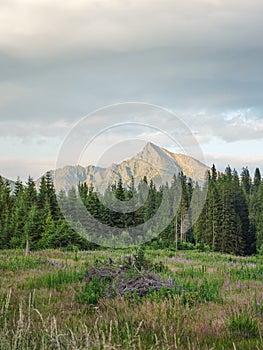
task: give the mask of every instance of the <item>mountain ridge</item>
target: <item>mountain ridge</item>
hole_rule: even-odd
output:
[[[76,186],[79,183],[86,183],[90,186],[91,182],[99,192],[103,192],[110,185],[116,183],[121,177],[123,184],[129,184],[133,176],[136,185],[145,175],[149,180],[152,179],[157,186],[172,181],[172,177],[182,171],[187,177],[191,178],[195,181],[204,182],[206,173],[209,168],[204,164],[192,157],[182,154],[173,153],[148,141],[142,150],[129,159],[124,160],[119,163],[112,163],[109,167],[105,168],[92,165],[85,166],[77,165],[68,165],[62,168],[50,171],[51,175],[54,179],[56,190],[57,192],[62,189],[68,191],[72,186]],[[36,181],[38,188],[41,178]]]

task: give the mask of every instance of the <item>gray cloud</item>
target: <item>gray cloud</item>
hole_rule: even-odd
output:
[[[8,2],[1,2],[1,29],[0,44],[7,51],[23,57],[32,56],[39,57],[76,50],[85,47],[91,50],[114,51],[119,52],[153,48],[163,46],[169,46],[173,43],[191,46],[198,44],[207,47],[232,47],[232,44],[251,47],[259,45],[256,35],[262,28],[261,14],[263,6],[261,0],[254,0],[247,2],[220,0],[192,0],[185,2],[170,0],[157,1],[145,0],[126,1],[118,0],[100,0],[65,2],[61,0],[55,2],[51,0],[40,0],[36,2],[29,0],[12,0]]]
[[[205,108],[211,113],[233,109],[252,107],[262,108],[262,100],[263,82],[259,74],[263,57],[263,50],[251,56],[250,60],[246,59],[247,52],[232,52],[232,56],[227,60],[226,54],[222,48],[214,55],[211,48],[204,52],[201,48],[183,49],[180,53],[176,47],[171,47],[118,54],[109,53],[96,57],[86,56],[85,52],[78,56],[74,56],[64,59],[57,59],[34,66],[31,72],[29,62],[21,63],[17,66],[12,67],[12,77],[0,83],[0,89],[5,90],[7,85],[9,99],[0,105],[0,119],[41,120],[66,119],[74,121],[96,108],[113,103],[133,100],[150,102],[179,110],[191,108],[196,111]],[[246,71],[243,67],[246,61]]]
[[[262,73],[263,51],[263,23],[262,19],[263,1],[257,0],[247,2],[220,0],[192,0],[188,1],[170,0],[159,1],[155,0],[98,0],[66,2],[61,0],[10,0],[0,2],[0,137],[12,136],[21,139],[39,138],[38,143],[43,144],[47,138],[63,137],[68,127],[95,109],[109,104],[130,101],[139,101],[162,105],[178,113],[195,133],[200,142],[206,142],[216,136],[227,142],[242,140],[261,139],[262,129],[261,119],[263,115],[263,82]]]
[[[260,75],[263,57],[263,46],[259,36],[263,31],[261,18],[262,2],[258,0],[247,3],[220,1],[193,1],[183,2],[167,0],[161,1],[97,1],[66,3],[59,1],[44,0],[36,2],[15,0],[2,5],[0,42],[1,60],[1,76],[4,84],[20,85],[25,92],[18,95],[14,90],[14,103],[6,104],[0,112],[2,118],[38,119],[67,118],[75,119],[97,107],[114,102],[129,100],[137,100],[151,102],[174,108],[184,108],[188,107],[216,109],[249,107],[254,106],[262,107],[262,79]]]

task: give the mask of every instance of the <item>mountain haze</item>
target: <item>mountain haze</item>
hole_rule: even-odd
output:
[[[55,171],[51,170],[51,174],[55,180],[56,190],[63,189],[67,191],[73,186],[77,185],[80,182],[94,185],[101,193],[110,185],[116,182],[121,178],[124,184],[129,184],[133,175],[136,185],[146,175],[148,180],[153,179],[154,183],[158,186],[166,182],[171,182],[173,175],[178,174],[181,170],[187,176],[198,182],[203,182],[207,171],[208,167],[199,161],[187,155],[173,153],[152,143],[147,143],[141,152],[138,153],[133,157],[118,164],[113,164],[107,168],[98,167],[91,165],[84,167],[79,165],[73,166],[66,166]],[[40,178],[37,183],[39,186]]]

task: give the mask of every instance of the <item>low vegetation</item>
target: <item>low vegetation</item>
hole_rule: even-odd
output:
[[[258,350],[263,348],[263,279],[262,256],[238,257],[216,253],[195,251],[153,250],[149,249],[129,250],[80,251],[68,252],[56,250],[33,252],[28,256],[24,257],[24,251],[0,251],[0,349],[153,349],[206,350],[219,349]],[[146,292],[139,294],[130,287],[137,283],[142,287],[149,286]],[[125,294],[119,291],[126,286]],[[154,280],[159,287],[154,289]]]

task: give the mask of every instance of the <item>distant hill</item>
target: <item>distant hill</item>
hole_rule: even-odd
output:
[[[49,171],[55,180],[56,190],[63,189],[67,191],[73,186],[82,183],[92,184],[101,192],[105,190],[109,184],[116,182],[121,178],[124,184],[129,184],[133,175],[136,185],[145,175],[149,180],[153,179],[154,183],[158,186],[166,182],[171,182],[173,175],[178,174],[181,170],[187,176],[198,182],[203,182],[207,171],[208,167],[199,161],[187,155],[173,153],[152,143],[147,143],[141,152],[138,153],[133,157],[118,164],[113,164],[107,168],[98,167],[91,165],[86,167],[69,165],[59,169]],[[40,183],[40,178],[37,181],[37,188]]]

